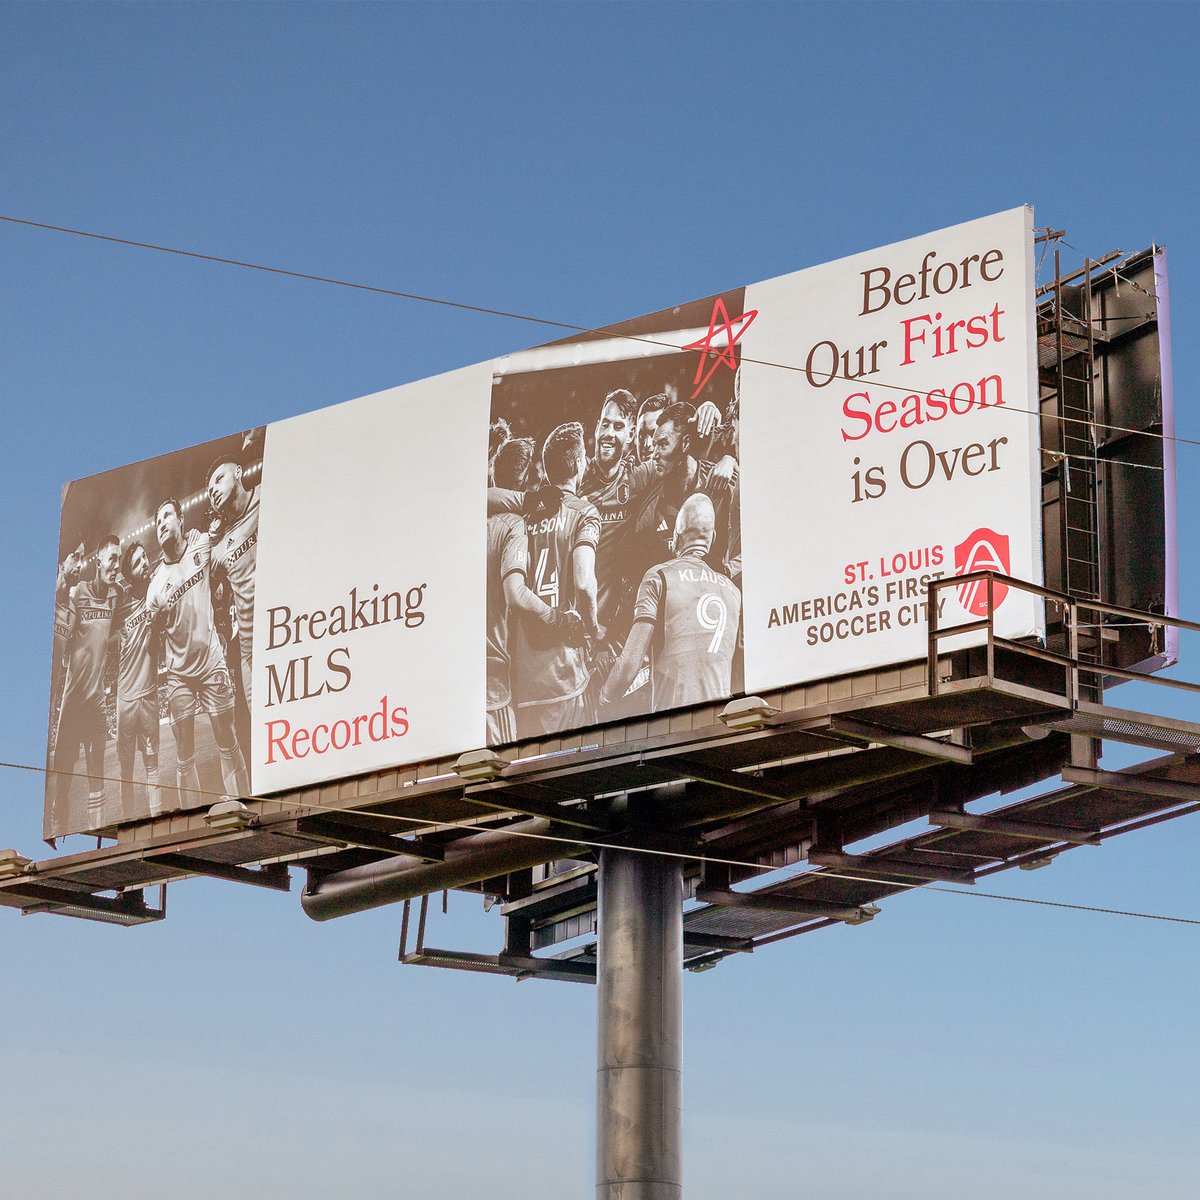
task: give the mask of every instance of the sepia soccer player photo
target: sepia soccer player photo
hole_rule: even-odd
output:
[[[490,746],[730,697],[742,689],[738,338],[751,320],[738,290],[500,359],[493,382],[488,470],[487,729]]]
[[[118,825],[249,794],[247,767],[254,585],[264,430],[258,429],[71,483],[64,491],[55,605],[45,836],[50,841],[73,832],[112,833]]]

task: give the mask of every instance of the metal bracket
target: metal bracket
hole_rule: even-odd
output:
[[[285,892],[290,890],[290,875],[286,863],[253,868],[212,861],[183,854],[164,853],[146,856],[147,860],[192,874],[206,876]]]
[[[968,747],[930,737],[908,734],[845,717],[835,716],[830,719],[828,729],[829,735],[855,742],[874,743],[952,762],[962,765],[971,765],[973,761],[972,751]]]
[[[972,884],[976,881],[970,871],[929,865],[881,857],[854,855],[841,852],[809,850],[808,861],[814,865],[849,871],[865,878],[887,882],[907,877],[921,880]]]
[[[739,907],[836,920],[856,924],[873,918],[880,910],[878,905],[848,906],[820,900],[768,893],[741,893],[719,888],[706,888],[697,891],[697,898],[703,902],[723,907]],[[695,935],[689,935],[685,926],[685,941]]]
[[[969,814],[955,810],[947,811],[936,810],[929,813],[930,822],[948,828],[986,832],[1043,842],[1060,842],[1082,845],[1101,845],[1101,840],[1096,834],[1082,830],[1006,818],[989,814]]]

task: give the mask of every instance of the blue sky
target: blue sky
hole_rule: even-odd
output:
[[[5,5],[0,10],[0,213],[596,326],[1025,203],[1084,253],[1166,244],[1171,266],[1179,434],[1200,438],[1192,325],[1198,304],[1195,46],[1200,23],[1195,5],[673,5]],[[190,1200],[235,1191],[264,1199],[587,1195],[591,1188],[594,998],[591,989],[398,967],[398,910],[317,926],[290,896],[194,881],[172,890],[168,921],[135,931],[1,911],[0,1156],[13,1195]],[[1198,928],[929,893],[891,900],[878,921],[786,942],[685,980],[685,1155],[690,1200],[757,1195],[998,1200],[1028,1191],[1062,1200],[1192,1197],[1200,1159],[1194,1110]],[[1,513],[8,648],[0,759],[37,765],[43,754],[59,490],[64,481],[546,340],[534,326],[0,225]],[[1195,869],[1200,829],[1194,817],[992,882],[1008,894],[1200,918]],[[40,856],[41,779],[9,769],[0,773],[0,844]],[[1200,447],[1179,447],[1183,613],[1200,617],[1194,524]],[[501,927],[458,897],[429,940],[494,951]],[[1195,678],[1196,644],[1185,641],[1181,674]],[[1178,716],[1198,716],[1184,701],[1150,698]]]

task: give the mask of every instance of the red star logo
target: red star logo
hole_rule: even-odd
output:
[[[719,296],[714,303],[707,334],[699,340],[684,346],[685,350],[696,350],[701,354],[694,378],[694,388],[691,399],[696,398],[722,363],[734,371],[738,366],[734,348],[758,314],[757,310],[752,310],[731,321],[723,299]]]

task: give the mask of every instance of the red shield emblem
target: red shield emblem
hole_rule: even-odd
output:
[[[970,534],[954,548],[955,574],[960,575],[989,570],[1004,574],[1010,574],[1009,537],[982,526]],[[977,618],[988,614],[988,589],[986,580],[979,579],[960,584],[957,589],[958,600],[966,611]],[[995,608],[999,608],[1008,593],[1008,585],[999,581],[993,581],[992,590]]]

